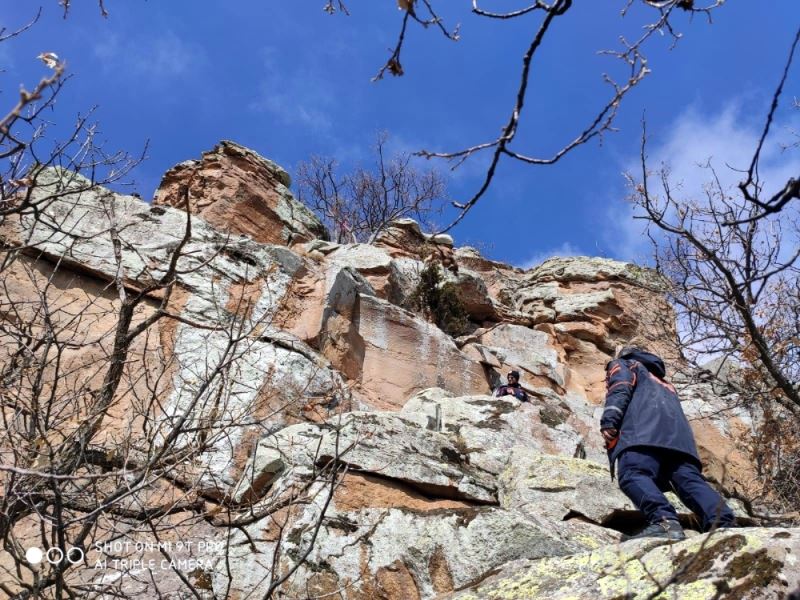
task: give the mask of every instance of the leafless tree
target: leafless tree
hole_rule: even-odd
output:
[[[502,159],[510,159],[531,165],[550,165],[559,161],[570,152],[594,139],[601,139],[606,132],[613,131],[613,123],[622,101],[650,72],[644,50],[651,38],[665,36],[677,43],[681,36],[673,24],[677,12],[706,16],[710,21],[712,12],[723,4],[725,0],[710,0],[702,5],[692,0],[625,0],[622,4],[622,17],[626,16],[635,3],[651,10],[652,18],[643,24],[643,34],[635,40],[620,38],[621,48],[601,52],[620,61],[624,69],[624,77],[616,79],[607,74],[602,75],[610,90],[607,99],[601,102],[598,110],[584,125],[578,128],[576,135],[551,152],[539,155],[517,149],[516,136],[531,94],[535,89],[535,62],[546,38],[552,37],[554,24],[563,16],[581,10],[570,0],[534,0],[522,8],[505,12],[494,12],[484,9],[480,0],[472,0],[472,14],[480,18],[496,20],[529,19],[536,22],[528,47],[522,58],[519,81],[511,111],[496,138],[452,152],[438,152],[423,150],[418,153],[427,158],[440,158],[449,161],[454,169],[473,156],[485,152],[490,154],[489,165],[476,191],[465,200],[451,203],[459,212],[457,217],[441,231],[447,231],[461,221],[475,204],[484,196],[494,179],[498,165]],[[396,45],[390,51],[390,57],[377,73],[375,80],[381,79],[386,72],[398,76],[404,73],[401,61],[401,55],[409,25],[415,24],[425,28],[433,27],[451,41],[459,40],[458,26],[452,29],[446,27],[436,7],[440,4],[433,0],[398,0],[398,6],[403,12],[401,26]],[[336,11],[330,1],[325,8],[331,13]]]
[[[258,494],[235,493],[248,480],[226,482],[224,457],[270,438],[287,416],[348,393],[336,373],[314,366],[314,355],[276,331],[273,313],[257,308],[246,291],[256,284],[269,296],[272,270],[256,271],[248,262],[236,263],[248,242],[210,233],[188,212],[150,207],[134,198],[113,193],[104,185],[118,184],[139,160],[124,153],[108,154],[95,143],[95,127],[83,116],[63,141],[50,138],[42,111],[53,109],[67,79],[65,62],[50,55],[49,73],[30,91],[23,90],[0,124],[0,323],[0,588],[8,598],[125,598],[139,592],[150,598],[175,593],[198,598],[213,595],[206,555],[196,549],[197,540],[223,540],[214,563],[228,564],[230,534],[248,523],[277,516],[334,491],[344,472],[336,453],[319,464],[311,456],[312,469],[276,490],[261,489]],[[266,347],[308,355],[309,371],[305,382],[273,382],[281,374],[259,366],[267,384],[260,388],[250,375]],[[286,561],[277,544],[271,578],[263,587],[268,598],[290,578],[296,563]],[[217,290],[211,273],[224,260],[240,277],[230,290]],[[164,214],[171,220],[162,228],[163,239],[142,238],[153,220]],[[37,23],[38,15],[24,28],[0,35],[0,43],[12,40]],[[142,566],[146,560],[158,560],[160,567],[154,571]],[[35,546],[45,557],[29,553]]]
[[[425,223],[435,207],[446,196],[445,183],[441,175],[433,170],[420,171],[412,163],[412,157],[407,153],[400,153],[390,158],[386,156],[387,134],[379,134],[375,146],[375,163],[372,169],[360,167],[349,173],[342,175],[337,172],[339,166],[335,159],[324,157],[312,157],[309,162],[301,163],[298,169],[298,196],[319,215],[332,232],[337,243],[373,242],[392,220],[408,217]]]
[[[760,410],[760,431],[752,443],[765,480],[785,498],[797,498],[800,490],[800,448],[795,435],[800,422],[800,232],[797,207],[789,201],[798,198],[800,172],[785,183],[772,184],[778,191],[767,196],[766,183],[758,175],[763,150],[800,37],[800,30],[794,38],[783,74],[772,98],[766,121],[748,168],[739,171],[744,177],[738,185],[729,186],[711,161],[700,167],[708,172],[708,182],[702,190],[684,190],[672,177],[668,166],[662,164],[654,171],[648,167],[645,129],[642,139],[640,174],[629,176],[633,200],[649,226],[656,253],[656,267],[672,281],[670,296],[678,311],[680,344],[685,355],[697,365],[715,357],[717,364],[735,365],[734,374],[726,378],[752,406]]]
[[[34,222],[19,215],[19,227],[29,227],[41,233],[22,237],[21,254],[5,268],[0,298],[0,358],[3,426],[0,441],[0,535],[8,562],[1,564],[0,588],[12,598],[122,596],[147,589],[149,594],[185,589],[197,597],[209,570],[194,553],[176,550],[177,543],[224,537],[224,531],[308,500],[308,493],[320,494],[319,481],[333,491],[341,474],[336,459],[274,497],[260,493],[247,501],[226,490],[219,457],[247,447],[243,439],[267,436],[293,404],[309,401],[308,385],[325,375],[311,372],[305,385],[259,388],[248,374],[266,346],[274,346],[268,314],[260,315],[246,295],[229,298],[225,305],[216,303],[213,296],[199,299],[190,291],[235,250],[231,241],[221,236],[216,243],[196,239],[190,214],[184,215],[184,227],[168,237],[162,262],[134,234],[143,222],[129,211],[144,210],[145,204],[124,204],[115,194],[98,200],[109,212],[77,213],[93,203],[84,189],[77,198],[65,192],[62,201],[49,203]],[[144,560],[157,551],[169,563],[198,559],[196,570],[172,568],[157,581],[142,580],[136,560]],[[85,560],[35,564],[25,551],[33,545],[60,556],[71,551]],[[110,262],[98,275],[76,273],[76,259],[94,252]],[[98,551],[121,540],[134,543],[144,540],[155,548],[124,546],[118,551]],[[269,273],[250,272],[245,262],[245,281],[269,279]],[[188,295],[203,307],[179,311]],[[133,268],[141,258],[147,267],[133,279]],[[103,567],[98,572],[91,567],[103,555]],[[3,241],[12,246],[18,238],[6,236]]]

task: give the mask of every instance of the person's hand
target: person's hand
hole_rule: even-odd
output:
[[[610,441],[618,436],[618,429],[608,428],[610,429],[601,429],[601,433],[606,441]]]
[[[603,429],[602,428],[601,433],[604,439],[606,449],[610,449],[615,446],[619,436],[618,430],[613,428]]]

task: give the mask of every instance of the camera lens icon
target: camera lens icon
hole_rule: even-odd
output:
[[[50,565],[59,565],[65,561],[72,565],[79,564],[83,562],[85,555],[83,549],[76,547],[69,547],[66,552],[57,547],[51,547],[45,553],[39,547],[32,547],[27,549],[25,556],[28,562],[32,565],[40,564],[45,558]]]
[[[27,561],[32,565],[37,565],[43,560],[44,554],[40,548],[36,547],[30,547],[26,552],[25,556]]]

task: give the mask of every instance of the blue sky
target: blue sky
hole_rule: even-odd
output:
[[[324,0],[207,2],[188,0],[107,2],[111,17],[103,20],[93,0],[82,0],[65,21],[56,0],[42,1],[43,19],[26,35],[0,45],[0,91],[10,107],[20,85],[33,86],[47,70],[34,56],[52,50],[66,61],[71,78],[51,119],[66,124],[93,105],[107,147],[138,151],[149,141],[148,158],[132,175],[137,191],[149,199],[165,170],[210,148],[221,139],[231,139],[259,151],[294,173],[298,163],[313,154],[334,156],[345,166],[370,161],[370,147],[378,130],[390,132],[392,149],[452,151],[492,139],[506,121],[514,100],[522,55],[540,18],[535,15],[510,21],[489,21],[470,14],[468,0],[440,0],[446,24],[461,23],[461,39],[454,44],[432,29],[410,28],[402,58],[406,76],[370,82],[395,43],[401,16],[394,0],[349,0],[350,16],[323,13]],[[668,162],[687,193],[701,189],[704,176],[693,165],[712,157],[717,165],[746,166],[800,20],[797,0],[766,0],[757,3],[730,1],[714,12],[713,24],[680,13],[674,23],[684,36],[673,49],[669,37],[655,37],[645,50],[652,73],[623,103],[616,125],[619,130],[574,151],[556,166],[534,167],[503,161],[491,190],[452,233],[458,245],[477,245],[488,257],[525,267],[552,254],[590,254],[644,262],[649,252],[639,222],[632,220],[622,173],[636,166],[643,110],[647,115],[652,160]],[[576,135],[608,96],[601,74],[623,75],[615,61],[596,52],[617,47],[620,34],[633,40],[651,15],[636,6],[624,19],[619,15],[627,0],[579,1],[553,28],[534,63],[528,102],[518,138],[520,151],[547,156]],[[764,170],[767,183],[800,172],[798,155],[779,151],[777,144],[790,128],[798,129],[800,110],[791,107],[793,97],[800,97],[800,63],[798,59],[787,85]],[[479,183],[484,163],[480,156],[450,174],[445,163],[428,162],[448,173],[450,194],[457,199],[467,199]],[[17,27],[34,14],[39,2],[0,0],[1,26]],[[487,9],[508,10],[511,4],[497,1]]]

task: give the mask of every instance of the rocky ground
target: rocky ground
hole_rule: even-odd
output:
[[[414,221],[396,221],[371,245],[330,243],[319,220],[289,193],[289,175],[273,163],[230,141],[167,172],[152,204],[105,190],[70,193],[87,182],[67,172],[52,169],[41,193],[58,192],[38,213],[5,220],[0,229],[5,244],[22,252],[6,270],[3,305],[35,305],[35,298],[52,293],[53,317],[65,331],[93,339],[64,360],[73,367],[54,387],[91,387],[103,374],[85,369],[106,357],[119,299],[115,276],[131,294],[160,279],[186,231],[188,207],[192,231],[179,259],[179,284],[169,303],[170,318],[160,319],[133,347],[129,376],[93,445],[111,454],[134,428],[142,397],[158,399],[152,440],[177,414],[227,432],[181,467],[181,478],[161,479],[136,500],[146,507],[191,495],[203,508],[167,516],[172,536],[219,541],[188,553],[205,566],[183,574],[199,596],[226,598],[262,597],[277,577],[288,576],[274,597],[373,598],[782,598],[800,587],[800,528],[762,527],[739,499],[755,489],[755,471],[745,447],[753,419],[744,409],[721,410],[735,401],[722,387],[685,378],[679,387],[710,480],[730,498],[742,528],[692,537],[678,544],[621,540],[644,523],[610,477],[597,426],[604,393],[604,366],[616,346],[635,335],[646,338],[674,369],[679,359],[668,351],[675,324],[655,275],[635,265],[602,258],[554,258],[526,271],[485,259],[473,248],[455,248],[451,237],[426,235]],[[459,337],[450,336],[408,307],[423,268],[437,262],[467,311],[469,326]],[[147,578],[123,569],[114,575],[75,574],[100,589],[110,581],[131,596],[153,597]],[[491,391],[510,368],[519,370],[531,402],[491,397]],[[116,534],[134,538],[148,532],[143,524],[109,518]],[[214,403],[204,387],[223,361],[228,370]],[[157,311],[161,298],[154,291],[135,316],[142,321]],[[247,333],[230,358],[231,322]],[[680,518],[689,530],[695,526],[691,514],[681,505]],[[174,588],[186,590],[186,581],[174,576]],[[18,536],[33,535],[24,523]]]

